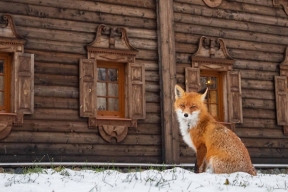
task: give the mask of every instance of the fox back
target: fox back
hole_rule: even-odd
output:
[[[256,172],[253,166],[248,152],[245,146],[237,135],[223,125],[219,123],[210,115],[204,102],[208,90],[208,88],[204,94],[200,94],[195,92],[185,92],[180,86],[176,85],[175,88],[175,101],[174,106],[180,127],[180,131],[184,141],[188,145],[196,152],[197,162],[197,167],[199,168],[199,172],[209,170],[214,173],[246,172],[252,175],[256,175]]]

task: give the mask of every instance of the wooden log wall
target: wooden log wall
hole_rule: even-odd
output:
[[[241,70],[243,113],[244,123],[236,125],[236,133],[242,140],[249,150],[253,163],[287,163],[288,153],[288,137],[283,135],[283,127],[277,126],[276,119],[274,84],[274,76],[279,74],[279,64],[283,61],[285,49],[288,43],[288,17],[285,13],[282,7],[274,7],[271,0],[260,1],[254,0],[235,0],[233,1],[223,0],[220,6],[216,8],[210,8],[204,4],[203,0],[174,0],[175,39],[176,43],[177,79],[178,83],[184,85],[184,68],[191,66],[190,56],[196,52],[200,36],[207,36],[224,39],[230,54],[236,61],[233,67],[236,70]],[[183,163],[191,163],[195,160],[193,151],[182,142],[180,150],[180,161]]]
[[[0,0],[0,16],[7,12],[13,16],[18,33],[26,39],[25,52],[35,54],[35,111],[33,115],[25,115],[23,127],[13,127],[9,136],[0,141],[0,162],[39,162],[61,161],[78,162],[107,162],[162,163],[161,150],[160,94],[157,40],[157,33],[156,2],[152,0],[85,0],[81,1],[67,0],[48,1],[30,0]],[[137,62],[145,65],[147,118],[138,122],[138,128],[129,128],[127,139],[119,143],[108,144],[100,136],[97,129],[88,129],[87,118],[79,118],[79,58],[86,58],[87,52],[85,46],[94,40],[96,29],[99,24],[103,24],[115,26],[124,26],[127,30],[131,45],[138,49]]]

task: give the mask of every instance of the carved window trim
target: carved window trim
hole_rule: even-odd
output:
[[[6,53],[11,53],[13,56],[11,64],[12,71],[11,78],[11,113],[0,113],[0,139],[5,138],[10,132],[13,126],[22,126],[23,124],[24,114],[33,114],[34,110],[34,55],[30,54],[24,53],[24,45],[27,41],[17,33],[14,22],[13,17],[9,14],[3,14],[3,20],[7,23],[5,27],[1,29],[0,38],[0,46],[1,52]]]
[[[87,46],[87,59],[81,59],[80,62],[80,117],[88,117],[88,128],[98,128],[100,134],[105,141],[110,142],[112,138],[116,138],[117,142],[122,141],[126,136],[128,131],[128,127],[137,127],[137,119],[146,119],[145,92],[145,71],[144,66],[136,63],[136,56],[138,51],[130,45],[126,30],[123,28],[109,27],[101,23],[97,28],[95,40]],[[107,118],[97,115],[97,91],[96,87],[97,83],[97,61],[103,61],[125,63],[125,118]]]
[[[282,126],[283,126],[283,134],[287,136],[288,136],[288,88],[288,47],[286,47],[284,59],[280,65],[280,76],[275,76],[275,91],[276,107],[277,121],[277,125]]]
[[[234,60],[229,54],[224,41],[221,37],[217,39],[203,36],[200,39],[198,49],[196,53],[191,57],[191,67],[186,67],[185,71],[185,75],[186,91],[199,91],[200,87],[200,70],[207,70],[223,72],[226,75],[223,79],[224,88],[223,97],[224,95],[223,101],[229,101],[226,103],[224,103],[225,109],[225,120],[224,124],[229,127],[233,130],[235,130],[235,123],[242,123],[243,121],[242,109],[241,86],[241,80],[240,71],[233,71]]]

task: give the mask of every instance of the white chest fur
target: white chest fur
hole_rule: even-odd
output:
[[[177,110],[179,111],[176,111],[180,127],[180,131],[183,138],[184,142],[196,152],[196,148],[193,142],[190,134],[190,130],[193,129],[194,126],[195,128],[198,122],[199,112],[201,111],[195,111],[191,114],[187,115],[189,116],[187,117],[186,118],[181,110]]]

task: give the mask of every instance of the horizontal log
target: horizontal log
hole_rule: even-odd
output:
[[[82,121],[73,121],[69,120],[67,121],[59,120],[55,121],[37,120],[33,120],[25,119],[22,127],[18,126],[13,127],[13,131],[37,132],[52,132],[73,133],[94,133],[98,134],[98,129],[89,129],[88,126],[88,118],[84,118],[80,120]],[[129,126],[128,133],[129,134],[154,135],[160,135],[161,133],[161,126],[157,124],[147,124],[139,123],[138,122],[137,127],[130,128]]]
[[[262,80],[265,81],[270,81],[270,82],[270,87],[273,80],[274,80],[274,76],[277,75],[279,75],[279,72],[275,72],[261,71],[261,72],[253,70],[241,70],[241,78],[244,79]],[[258,81],[257,81],[259,85],[262,82]],[[256,81],[254,81],[254,85],[255,83]],[[269,83],[269,82],[265,82],[268,83]],[[274,88],[273,84],[272,85]],[[263,84],[263,81],[262,83]]]
[[[79,76],[79,67],[75,65],[70,65],[59,63],[51,63],[37,62],[37,60],[34,64],[34,67],[35,75],[38,73],[45,74],[62,75],[68,75]]]
[[[39,143],[52,144],[57,144],[55,143],[62,144],[109,144],[104,140],[103,140],[99,134],[95,133],[96,134],[86,133],[78,133],[72,132],[68,133],[56,132],[31,132],[17,131],[13,131],[3,140],[1,140],[1,143],[6,143],[7,145],[10,143],[31,143],[35,144]],[[127,134],[127,137],[120,143],[114,145],[161,145],[161,135],[143,135],[135,134],[137,135]]]
[[[276,44],[285,46],[288,41],[280,36],[273,35],[269,34],[260,33],[247,31],[243,31],[230,29],[225,29],[207,26],[191,24],[175,23],[175,32],[180,33],[186,33],[199,35],[206,36],[216,37],[220,38],[229,39],[248,41],[271,44]]]
[[[13,15],[17,29],[21,35],[27,37],[31,36],[35,36],[34,31],[40,28],[43,29],[49,29],[54,31],[58,33],[66,31],[70,31],[67,32],[69,36],[75,32],[83,32],[87,34],[93,34],[95,39],[96,30],[99,25],[104,22],[101,21],[90,23],[78,21],[59,20],[59,19],[35,17],[26,15]],[[125,27],[129,38],[137,38],[155,40],[157,39],[157,35],[156,31],[152,29],[136,28],[134,26]],[[23,31],[26,27],[31,27],[27,34],[27,32],[21,32],[21,27]],[[87,41],[89,40],[84,40]]]
[[[100,2],[78,1],[80,2],[67,3],[66,1],[50,2],[43,2],[39,3],[39,1],[35,0],[27,0],[24,2],[30,6],[36,5],[34,6],[36,6],[40,5],[47,8],[53,7],[58,9],[59,10],[53,13],[55,13],[64,12],[70,9],[79,10],[78,16],[79,15],[83,15],[87,13],[88,12],[95,12],[106,13],[136,17],[155,19],[156,15],[155,11],[148,9],[140,8],[139,6],[136,10],[135,8],[130,6],[126,6],[108,3]],[[10,0],[7,2],[12,2],[19,3],[19,1],[15,0]],[[53,15],[52,12],[48,15]],[[21,6],[22,4],[21,4],[17,6]],[[23,4],[24,7],[26,5],[24,4]]]
[[[275,110],[275,101],[273,100],[268,100],[252,99],[242,99],[242,107],[245,108],[262,109],[268,109]]]
[[[255,122],[259,121],[259,119],[273,119],[271,120],[275,119],[276,113],[276,111],[275,110],[267,109],[261,109],[247,108],[243,108],[243,118],[249,118],[254,119]]]
[[[129,145],[121,145],[119,144],[115,145],[106,143],[108,145],[102,144],[44,144],[21,144],[15,143],[11,144],[7,144],[0,143],[0,153],[7,155],[13,155],[11,154],[18,155],[48,155],[46,154],[53,155],[79,155],[79,154],[83,155],[108,156],[112,155],[112,156],[116,155],[123,156],[161,156],[161,147],[157,146]]]
[[[286,139],[274,139],[268,138],[270,139],[258,138],[241,138],[242,142],[244,143],[246,147],[251,148],[257,148],[255,147],[262,148],[267,148],[286,149],[288,148],[288,140]]]
[[[243,119],[243,124],[242,122],[241,127],[257,128],[261,129],[263,128],[267,129],[271,128],[274,129],[272,128],[278,129],[276,128],[281,128],[281,127],[277,125],[276,120],[276,119],[254,119],[246,117],[246,118]],[[236,123],[236,127],[238,130],[238,126]],[[260,113],[259,117],[261,115]],[[275,118],[275,116],[273,117]],[[239,126],[240,128],[240,125]]]
[[[137,17],[129,16],[124,14],[120,15],[108,13],[101,12],[85,11],[79,10],[79,6],[77,9],[66,9],[66,6],[62,9],[51,7],[47,7],[36,5],[29,5],[29,9],[27,9],[27,4],[10,2],[11,1],[5,2],[0,2],[0,12],[5,12],[6,7],[9,7],[9,13],[15,15],[28,15],[36,17],[49,18],[55,18],[59,19],[79,21],[86,22],[90,22],[92,23],[96,21],[100,21],[103,23],[114,25],[133,26],[137,26],[143,28],[152,29],[156,29],[156,21],[153,17],[153,19],[142,17]],[[93,6],[96,7],[98,6]]]
[[[236,21],[241,21],[251,23],[255,23],[271,25],[283,26],[283,27],[287,26],[288,22],[288,21],[284,19],[278,20],[279,14],[283,16],[282,17],[286,18],[286,16],[281,9],[281,11],[274,12],[278,9],[271,8],[271,0],[269,7],[270,7],[268,11],[267,11],[265,7],[262,12],[266,14],[256,14],[255,13],[255,6],[251,6],[251,13],[244,12],[242,8],[246,5],[247,5],[251,4],[245,4],[241,3],[240,5],[233,7],[239,7],[237,8],[242,10],[240,11],[235,11],[231,10],[227,11],[222,9],[212,9],[202,3],[202,5],[200,5],[194,4],[194,0],[192,5],[184,4],[188,1],[185,0],[185,3],[174,3],[174,10],[175,12],[184,13],[195,15],[199,15],[207,17],[213,17],[220,18],[226,20],[230,20],[232,19]],[[271,14],[272,12],[272,16],[268,15],[267,14]],[[199,1],[201,0],[196,0]],[[230,0],[229,3],[231,2]]]
[[[257,90],[245,89],[243,87],[242,92],[242,98],[245,99],[249,98],[250,99],[262,99],[273,100],[275,99],[275,95],[274,91]]]
[[[266,138],[273,139],[271,138],[279,139],[283,138],[284,139],[286,138],[287,140],[287,136],[284,136],[282,127],[279,126],[275,128],[270,129],[268,128],[250,128],[242,126],[241,127],[236,124],[236,131],[235,131],[237,135],[241,138]]]
[[[34,94],[35,96],[50,97],[54,97],[71,98],[79,98],[79,88],[73,87],[54,86],[47,86],[39,85],[35,85],[34,88]]]
[[[250,89],[267,90],[274,90],[274,83],[272,81],[256,80],[245,79],[241,76],[242,77],[241,80],[241,84],[242,88]],[[243,74],[247,73],[246,72],[244,69],[243,72],[244,70]]]
[[[79,64],[79,59],[83,59],[87,58],[87,56],[82,54],[75,54],[60,52],[53,51],[49,51],[29,49],[25,48],[25,52],[28,53],[34,54],[34,58],[35,62],[49,62],[54,63],[69,64],[78,66]]]
[[[34,100],[34,104],[35,108],[40,109],[70,109],[79,110],[79,99],[75,98],[66,98],[48,97],[43,97],[35,96]],[[154,113],[160,113],[160,104],[156,102],[152,103],[146,103],[146,112],[149,113],[149,112]]]
[[[140,156],[127,157],[125,156],[112,156],[114,155],[108,156],[101,156],[89,155],[85,156],[81,155],[70,155],[72,156],[64,155],[51,155],[47,154],[45,155],[1,155],[0,163],[1,162],[9,163],[16,162],[14,163],[23,162],[32,162],[30,163],[39,162],[49,162],[47,163],[56,162],[79,162],[83,163],[83,167],[87,167],[84,163],[91,162],[98,162],[111,163],[113,166],[113,163],[148,163],[146,162],[153,163],[163,163],[161,156],[155,156],[157,157],[149,156],[144,157]],[[95,168],[99,168],[99,166],[94,166]],[[93,165],[88,167],[93,168]]]
[[[35,85],[39,85],[56,86],[62,86],[73,87],[77,87],[79,84],[79,77],[77,76],[60,75],[42,74],[37,74],[37,72],[34,76],[34,81]]]
[[[271,1],[269,0],[264,0],[260,2],[256,0],[236,0],[232,1],[222,1],[218,8],[225,9],[233,10],[235,11],[246,12],[255,14],[255,13],[259,14],[264,15],[278,16],[285,17],[285,14],[283,12],[276,9],[271,8]],[[197,5],[206,6],[203,1],[199,0],[175,0],[175,2],[182,3],[192,4]]]
[[[286,35],[288,31],[285,27],[272,25],[254,23],[236,20],[236,22],[234,18],[232,19],[225,19],[225,20],[218,18],[214,18],[188,14],[178,13],[176,12],[174,15],[174,22],[180,23],[191,24],[207,26],[219,28],[218,27],[225,29],[229,29],[245,31],[246,31],[269,34],[277,36],[280,35]],[[213,20],[213,22],[210,21]]]
[[[97,1],[103,2],[117,4],[126,5],[136,7],[141,7],[145,8],[154,9],[155,11],[156,7],[156,2],[153,0],[144,0],[140,1],[136,0],[99,0]]]

